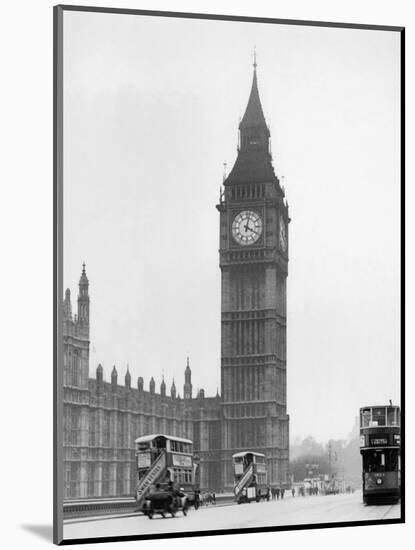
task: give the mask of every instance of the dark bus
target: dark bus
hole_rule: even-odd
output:
[[[371,406],[360,408],[360,451],[362,459],[363,500],[365,504],[374,504],[400,501],[400,487],[401,483],[400,474],[400,407],[390,405],[388,406]]]

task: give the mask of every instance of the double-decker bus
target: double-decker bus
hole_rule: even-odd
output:
[[[136,489],[136,500],[138,505],[153,486],[159,483],[167,483],[171,481],[174,485],[183,489],[189,496],[189,503],[193,502],[195,489],[195,477],[197,466],[193,454],[193,442],[187,439],[161,434],[152,434],[135,439],[136,449],[137,482]]]
[[[264,454],[250,451],[243,451],[233,455],[234,479],[234,493],[238,504],[245,502],[250,502],[254,500],[258,502],[261,498],[269,500],[269,489],[267,485],[266,458]]]
[[[372,504],[389,501],[399,501],[400,494],[400,407],[390,405],[388,406],[371,406],[360,408],[360,452],[362,456],[363,477],[363,501],[367,504]]]

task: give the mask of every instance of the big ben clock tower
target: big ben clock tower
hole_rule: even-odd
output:
[[[286,282],[288,271],[288,208],[283,189],[273,169],[270,148],[270,134],[262,109],[257,85],[256,62],[254,62],[253,82],[246,110],[239,126],[239,142],[237,158],[231,171],[224,182],[224,191],[217,209],[220,213],[220,264],[222,279],[221,322],[221,377],[223,420],[222,441],[223,487],[231,487],[233,483],[232,454],[245,450],[263,452],[267,457],[268,484],[282,484],[288,481],[288,416],[286,410]]]

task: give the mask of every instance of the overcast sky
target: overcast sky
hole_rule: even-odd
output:
[[[399,402],[400,386],[400,249],[399,34],[391,32],[193,20],[64,11],[64,286],[72,289],[74,311],[82,261],[86,262],[91,298],[91,375],[101,361],[107,381],[114,363],[123,382],[128,362],[135,387],[137,376],[144,376],[146,389],[153,374],[158,392],[163,373],[169,390],[173,376],[182,395],[183,373],[189,353],[194,391],[203,386],[207,395],[214,395],[220,383],[220,272],[218,262],[218,197],[225,161],[229,171],[236,157],[237,127],[247,103],[252,80],[252,54],[255,45],[258,53],[258,82],[263,109],[270,128],[275,171],[284,181],[292,221],[289,228],[287,403],[292,437],[310,434],[321,440],[348,435],[361,405]]]

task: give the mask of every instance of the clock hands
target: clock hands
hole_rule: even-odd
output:
[[[245,226],[244,225],[245,231],[251,230],[249,231],[257,232],[249,226],[249,222],[250,220],[251,214],[248,214],[248,218],[247,218]]]
[[[246,221],[246,224],[244,226],[245,231],[249,231],[248,230],[258,235],[259,235],[259,232],[257,231],[249,225],[249,221],[251,220],[250,216],[251,216],[249,213],[248,218]]]

